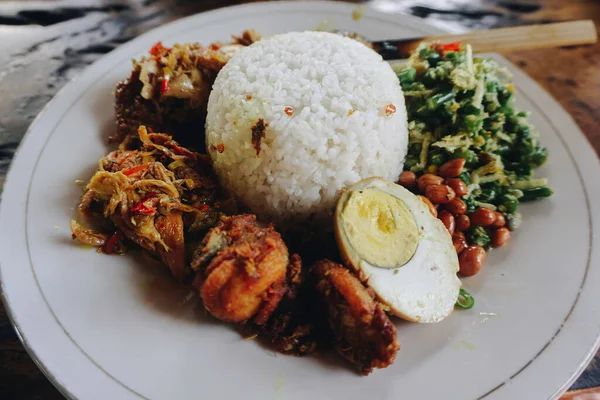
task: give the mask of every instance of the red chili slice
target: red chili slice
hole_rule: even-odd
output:
[[[150,166],[146,164],[147,165],[141,165],[130,168],[122,171],[124,175],[129,176],[137,173],[147,169]]]
[[[460,51],[460,41],[450,43],[442,45],[442,50],[444,54],[448,52],[456,52]]]
[[[131,208],[130,211],[133,213],[138,213],[146,215],[152,215],[156,213],[156,209],[153,203],[147,204],[152,200],[156,198],[156,193],[150,192],[142,201]]]
[[[135,212],[146,215],[153,215],[156,211],[155,207],[153,206],[146,206],[145,204],[141,203],[134,206],[131,210],[131,212]]]
[[[115,248],[118,243],[119,243],[123,236],[123,235],[122,231],[118,230],[117,230],[111,237],[107,242],[104,249],[106,254],[110,254],[114,253]]]
[[[160,91],[161,95],[163,95],[168,91],[169,87],[169,78],[168,76],[164,76],[162,81]]]
[[[163,42],[159,41],[157,43],[153,45],[149,52],[153,56],[157,54],[164,48],[162,43]]]
[[[129,159],[134,156],[137,152],[137,150],[133,150],[135,151],[132,151],[127,155],[119,162],[118,161],[118,165],[122,165]]]
[[[395,108],[394,104],[388,104],[385,109],[385,112],[387,116],[394,114],[396,111],[396,106]]]
[[[181,155],[195,159],[197,155],[193,152],[187,149],[182,147],[175,143],[171,143],[170,146],[175,154],[180,155]]]

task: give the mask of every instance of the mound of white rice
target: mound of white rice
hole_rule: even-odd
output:
[[[330,33],[318,32],[303,32],[278,35],[258,42],[236,54],[218,74],[209,98],[206,128],[206,141],[216,172],[225,186],[257,215],[277,220],[290,219],[321,218],[329,214],[342,189],[364,178],[378,176],[396,181],[402,169],[408,141],[407,120],[403,94],[396,75],[377,53],[357,41]]]

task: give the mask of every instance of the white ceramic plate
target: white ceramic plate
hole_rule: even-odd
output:
[[[290,399],[544,399],[557,397],[573,381],[597,349],[600,330],[600,273],[598,228],[600,223],[600,169],[597,157],[574,122],[559,105],[526,76],[514,68],[519,107],[532,111],[532,119],[551,155],[549,164],[538,173],[549,178],[556,193],[551,199],[523,206],[524,223],[508,246],[489,255],[484,271],[464,283],[477,300],[475,309],[457,312],[437,326],[397,322],[402,348],[394,365],[363,378],[342,363],[333,365],[313,357],[301,358],[274,355],[254,342],[245,341],[232,329],[196,314],[193,305],[183,301],[188,291],[170,283],[168,277],[130,256],[106,256],[72,243],[68,226],[81,191],[73,181],[89,178],[99,158],[108,151],[105,137],[113,128],[112,92],[117,82],[129,75],[131,58],[142,56],[158,39],[165,43],[226,40],[231,34],[253,26],[266,35],[285,31],[313,29],[324,20],[374,39],[431,34],[439,32],[417,19],[368,11],[358,23],[351,18],[352,4],[295,2],[245,5],[197,15],[164,26],[126,44],[100,60],[56,96],[31,127],[18,152],[6,182],[0,216],[0,267],[5,303],[27,349],[43,371],[67,397],[82,399],[180,399],[199,398]]]

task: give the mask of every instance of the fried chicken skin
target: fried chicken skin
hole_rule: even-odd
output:
[[[197,273],[194,283],[199,292],[205,307],[212,315],[221,320],[233,323],[244,323],[251,319],[258,324],[266,322],[286,292],[285,282],[290,262],[288,250],[279,233],[270,225],[264,227],[257,223],[255,215],[245,214],[229,217],[222,217],[218,225],[211,229],[193,256],[192,267]]]
[[[287,354],[300,356],[313,353],[323,344],[329,342],[327,323],[323,313],[319,312],[318,303],[315,294],[314,287],[307,282],[307,272],[302,268],[300,257],[295,253],[291,258],[291,263],[288,269],[286,280],[281,287],[283,295],[268,319],[255,330],[261,340],[278,351]]]
[[[375,368],[385,368],[393,362],[399,349],[399,343],[397,339],[395,327],[378,303],[374,299],[374,294],[361,283],[357,277],[353,275],[351,271],[341,265],[328,260],[321,260],[315,264],[311,271],[316,279],[316,287],[327,307],[329,323],[334,336],[335,347],[339,354],[352,363],[358,365],[364,375],[368,375]]]

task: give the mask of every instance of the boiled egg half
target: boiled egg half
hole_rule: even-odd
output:
[[[376,177],[360,181],[343,192],[337,204],[335,215],[336,238],[343,259],[366,283],[376,294],[380,302],[388,306],[392,314],[410,321],[425,323],[439,322],[452,312],[459,293],[461,284],[457,274],[459,268],[458,259],[450,234],[441,221],[431,214],[426,204],[418,197],[400,185]]]

